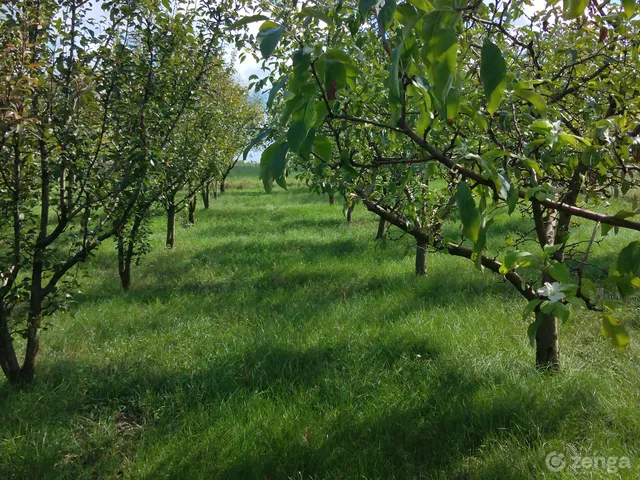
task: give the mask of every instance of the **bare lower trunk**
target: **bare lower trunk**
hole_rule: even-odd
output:
[[[45,252],[44,248],[37,248],[34,254],[32,273],[32,280],[30,292],[30,301],[26,335],[27,342],[24,360],[20,374],[20,383],[25,384],[30,384],[34,380],[40,343],[40,331],[42,315],[43,289],[43,277]]]
[[[379,220],[378,228],[377,232],[376,239],[377,240],[383,239],[384,237],[386,226],[386,221],[382,216]]]
[[[189,202],[188,209],[188,220],[191,225],[195,225],[195,214],[197,207],[197,195],[194,194],[190,200]]]
[[[175,221],[176,209],[175,204],[172,197],[167,208],[167,227],[166,244],[167,248],[173,248],[175,243]]]
[[[334,205],[335,201],[335,198],[333,194],[329,194],[329,203],[330,205]]]
[[[29,312],[27,331],[27,345],[25,353],[25,357],[23,365],[20,371],[19,383],[25,385],[31,384],[35,376],[37,361],[37,356],[39,351],[40,341],[40,329],[42,314],[41,302],[39,296],[34,303],[33,299],[31,303],[33,310]]]
[[[346,219],[348,223],[351,223],[352,219],[352,214],[355,207],[355,205],[352,205],[348,207],[346,214]]]
[[[558,328],[557,317],[539,312],[536,314],[542,318],[541,322],[536,332],[536,367],[547,370],[558,370],[560,364],[559,353]]]
[[[213,185],[213,195],[214,199],[217,199],[218,197],[218,183],[216,180]]]
[[[128,234],[128,238],[125,239],[124,233],[118,233],[118,240],[117,248],[118,252],[118,267],[122,288],[126,291],[130,290],[132,281],[132,267],[135,251],[135,247],[138,241],[138,234],[145,218],[139,212],[134,219],[131,229]]]
[[[20,369],[8,324],[8,314],[0,306],[0,367],[11,384],[17,384],[20,380]]]
[[[415,271],[416,275],[421,276],[425,276],[427,272],[426,262],[427,246],[427,242],[424,240],[417,240],[416,253]]]
[[[203,203],[205,209],[209,209],[210,207],[210,183],[207,183],[204,187],[201,193],[202,193]]]
[[[119,233],[118,238],[118,269],[121,282],[122,289],[126,291],[130,290],[131,284],[131,258],[127,253],[127,249],[125,245],[125,240],[123,235]]]
[[[540,323],[536,331],[536,367],[542,370],[559,370],[560,362],[559,354],[558,325],[557,318],[553,315],[537,311],[536,318]],[[553,279],[547,271],[543,278],[543,282],[553,282]],[[553,233],[549,232],[547,237],[553,239]]]
[[[224,194],[225,192],[225,180],[221,181],[219,186],[220,190],[220,194]]]

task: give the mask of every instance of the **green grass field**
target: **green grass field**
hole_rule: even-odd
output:
[[[478,272],[469,261],[435,253],[428,258],[428,277],[413,276],[414,246],[409,238],[374,242],[377,220],[358,205],[351,226],[346,224],[338,201],[335,206],[301,188],[263,194],[253,167],[240,167],[225,195],[214,202],[211,210],[198,210],[198,225],[189,228],[181,217],[174,251],[164,249],[163,218],[154,221],[153,252],[135,269],[132,292],[120,292],[113,245],[106,245],[97,255],[69,312],[54,315],[43,342],[36,386],[22,392],[0,384],[0,479],[189,479],[430,478],[455,479],[590,478],[640,478],[640,372],[637,303],[629,303],[621,317],[629,326],[635,343],[619,353],[600,337],[598,315],[578,310],[561,329],[562,372],[555,375],[537,373],[522,314],[525,302],[495,274]],[[601,465],[571,468],[573,450],[582,457],[630,457],[633,467],[609,471]],[[612,246],[630,241],[631,235],[605,241],[594,258],[603,265],[611,261]],[[544,457],[555,451],[565,453],[569,465],[559,473],[549,472]],[[496,243],[519,225],[516,217],[496,223]]]

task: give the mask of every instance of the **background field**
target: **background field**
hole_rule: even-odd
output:
[[[614,351],[600,336],[598,315],[578,310],[561,329],[563,371],[556,376],[537,373],[521,315],[525,303],[494,274],[477,272],[469,262],[439,254],[429,255],[427,278],[413,276],[414,246],[407,237],[374,242],[377,220],[358,205],[351,225],[346,225],[340,204],[330,207],[326,199],[308,194],[303,186],[266,195],[260,190],[255,167],[240,167],[226,192],[208,211],[199,209],[197,226],[179,225],[175,250],[163,248],[163,218],[154,221],[153,252],[135,269],[133,290],[127,294],[120,292],[113,245],[105,246],[94,260],[95,267],[68,312],[56,314],[44,336],[37,385],[21,392],[0,384],[0,479],[185,478],[448,478],[640,478],[640,375],[637,303],[629,303],[621,316],[632,331],[634,344],[624,352]],[[598,468],[548,472],[544,457],[555,450],[570,455],[573,448],[583,456],[630,456],[635,468],[611,472]],[[506,233],[527,227],[516,217],[497,221],[492,242],[500,245]],[[606,240],[593,259],[604,266],[610,262],[612,245],[630,241],[631,235]]]

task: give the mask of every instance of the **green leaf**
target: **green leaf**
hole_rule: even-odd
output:
[[[237,28],[259,21],[263,21],[268,20],[268,17],[267,17],[263,15],[253,15],[251,16],[245,17],[238,20],[238,21],[231,25],[232,30],[233,29]]]
[[[526,267],[531,265],[534,257],[531,253],[524,251],[515,250],[507,252],[504,258],[503,265],[502,265],[506,270],[503,274],[515,268],[522,267]]]
[[[418,9],[424,12],[428,12],[432,10],[433,10],[433,6],[426,0],[409,0],[409,3],[416,7]]]
[[[569,20],[577,18],[583,15],[584,11],[589,3],[589,0],[563,0],[564,18]]]
[[[593,167],[598,165],[601,161],[601,155],[599,150],[594,147],[588,146],[583,152],[581,161],[585,166],[589,167]]]
[[[543,97],[535,92],[528,90],[520,89],[516,89],[514,92],[515,95],[527,101],[533,105],[542,117],[546,116],[547,105]]]
[[[555,303],[553,303],[547,300],[545,300],[541,303],[540,307],[540,311],[544,314],[549,314],[553,311]]]
[[[400,53],[404,42],[401,42],[401,44],[393,50],[391,57],[391,64],[389,74],[389,86],[390,90],[389,97],[389,101],[394,104],[400,104],[402,101],[402,96],[399,77],[399,69]]]
[[[550,121],[545,119],[546,120],[538,120],[532,123],[530,127],[534,132],[539,134],[546,135],[550,133],[553,127],[553,125]]]
[[[506,86],[506,64],[501,51],[498,46],[486,38],[483,44],[481,52],[481,69],[480,73],[487,102],[487,110],[492,115],[497,109],[502,99]]]
[[[430,125],[432,121],[431,103],[430,96],[426,94],[425,98],[425,102],[420,105],[420,116],[416,124],[416,132],[422,137],[425,133],[427,129]]]
[[[447,97],[446,105],[447,121],[451,123],[458,113],[460,109],[461,99],[461,91],[457,88],[454,87],[449,90]]]
[[[367,18],[372,7],[373,7],[378,3],[377,0],[360,0],[359,3],[359,11],[362,17],[366,19]]]
[[[549,266],[548,271],[549,275],[556,280],[561,283],[570,283],[571,279],[570,278],[570,273],[567,267],[563,263],[557,262],[552,262]]]
[[[329,25],[333,23],[329,14],[325,11],[319,9],[308,7],[303,7],[299,14],[303,17],[308,17],[317,19],[322,21]]]
[[[394,17],[400,24],[405,25],[413,25],[413,19],[418,15],[417,11],[415,7],[408,3],[403,3],[398,5],[394,13]]]
[[[467,184],[463,182],[458,185],[456,196],[456,199],[463,227],[463,235],[473,241],[474,243],[477,242],[481,226],[481,216],[480,212],[476,206],[472,193]]]
[[[454,77],[453,71],[451,70],[446,62],[439,62],[433,67],[432,71],[433,89],[434,97],[440,106],[446,104],[446,98],[453,83]]]
[[[640,276],[640,241],[634,241],[621,250],[620,254],[619,254],[616,267],[619,273],[624,274],[632,274],[637,277]]]
[[[636,5],[635,4],[635,0],[622,0],[622,3],[624,10],[626,18],[629,19],[635,14]]]
[[[378,17],[380,23],[384,32],[386,32],[390,27],[393,21],[393,15],[396,9],[396,0],[386,0],[379,12]]]
[[[316,128],[312,127],[308,132],[306,137],[299,149],[298,153],[303,159],[308,160],[310,156],[313,146],[315,139],[316,132]]]
[[[578,136],[570,134],[562,133],[558,133],[558,140],[562,143],[564,143],[576,148],[580,148],[586,146],[591,146],[591,142],[588,140]]]
[[[266,192],[271,192],[274,178],[278,184],[284,188],[286,188],[285,172],[286,168],[286,155],[289,149],[287,143],[281,140],[269,146],[262,154],[260,162],[260,177],[263,181],[263,184]]]
[[[519,198],[519,191],[516,185],[512,182],[509,189],[507,198],[508,210],[508,215],[511,215],[514,211],[517,205]]]
[[[265,60],[269,58],[277,46],[284,32],[284,26],[279,26],[268,21],[263,24],[256,38],[260,48],[262,55]]]
[[[252,149],[266,139],[272,132],[272,128],[268,128],[261,131],[245,148],[243,152],[243,160],[246,161],[249,154]]]
[[[347,71],[344,60],[333,55],[324,54],[316,63],[316,67],[318,74],[324,81],[324,85],[327,96],[330,101],[336,100],[336,92],[347,85]]]
[[[286,172],[287,161],[286,159],[289,148],[287,143],[284,143],[275,153],[271,161],[271,165],[273,176],[277,184],[281,187],[285,189],[287,188],[286,180],[285,176]]]
[[[542,299],[534,299],[530,301],[529,301],[524,310],[523,315],[523,320],[527,319],[531,313],[533,313],[536,308],[542,303]]]
[[[488,122],[486,118],[482,113],[477,111],[473,109],[467,104],[463,104],[460,108],[461,112],[468,116],[476,125],[480,130],[485,131],[488,129]]]
[[[527,330],[529,341],[532,348],[535,348],[535,341],[537,330],[541,324],[544,319],[544,315],[537,313],[535,321],[530,324]]]
[[[559,320],[560,318],[561,323],[565,323],[568,319],[570,315],[570,311],[569,307],[562,303],[558,302],[554,304],[553,313]]]
[[[299,153],[303,143],[306,138],[308,130],[307,127],[303,121],[292,122],[289,128],[287,135],[287,139],[291,152]]]
[[[310,74],[309,70],[311,57],[310,53],[307,52],[302,48],[295,51],[292,55],[292,62],[294,77],[301,80],[307,79]]]
[[[485,225],[481,226],[478,236],[478,239],[474,245],[473,254],[475,265],[477,269],[482,270],[482,253],[486,245],[487,237],[487,233],[493,222],[493,219],[490,219]]]
[[[271,108],[278,92],[285,86],[288,79],[287,75],[282,77],[275,83],[270,91],[267,101],[267,108]]]
[[[313,148],[313,152],[320,157],[327,163],[331,162],[332,158],[332,144],[328,137],[324,136],[317,136],[314,143]]]
[[[449,90],[454,84],[457,60],[457,55],[458,41],[456,32],[454,28],[439,29],[431,38],[430,45],[431,49],[429,55],[432,56],[435,63],[432,74],[434,81],[434,90],[437,98],[441,101],[443,105],[446,104],[446,100]]]
[[[603,321],[601,331],[605,338],[610,338],[615,347],[621,349],[627,346],[632,342],[626,328],[611,315],[605,313],[603,316]]]
[[[329,112],[327,105],[323,99],[318,99],[315,106],[315,110],[314,121],[313,125],[318,129],[324,121]]]

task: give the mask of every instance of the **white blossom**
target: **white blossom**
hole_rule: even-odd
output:
[[[537,293],[542,296],[547,297],[550,302],[555,303],[564,299],[565,295],[560,289],[561,286],[559,282],[555,282],[552,284],[548,282],[545,282],[544,286],[539,289]]]

